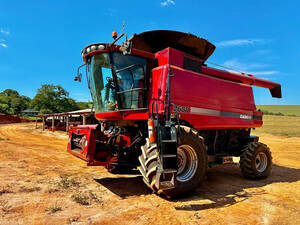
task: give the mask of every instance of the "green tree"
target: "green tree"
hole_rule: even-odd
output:
[[[69,99],[69,94],[63,87],[59,85],[48,84],[44,84],[38,89],[37,93],[31,102],[31,107],[39,111],[44,114],[51,113],[65,112],[69,111],[78,110],[79,108],[76,103],[74,99],[70,98]]]
[[[8,97],[13,95],[18,96],[19,96],[19,93],[15,90],[11,89],[7,89],[2,92],[0,93]]]
[[[16,91],[12,89],[7,89],[0,93],[0,111],[1,113],[10,114],[20,114],[22,110],[27,109],[31,100],[31,99],[25,96],[19,95],[20,94]]]
[[[88,102],[77,102],[77,104],[80,110],[81,109],[86,109],[91,108],[91,104]]]

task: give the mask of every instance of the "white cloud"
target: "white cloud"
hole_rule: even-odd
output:
[[[5,48],[9,47],[4,43],[0,43],[0,46]]]
[[[255,71],[256,69],[260,69],[268,67],[271,67],[272,65],[260,63],[245,63],[241,62],[237,59],[231,59],[226,61],[225,61],[223,65],[228,71],[233,72],[245,72],[243,73],[251,74],[257,76],[263,76],[272,75],[280,73],[279,71],[273,70],[261,70]]]
[[[265,40],[261,39],[235,39],[231,40],[223,41],[216,43],[216,46],[221,47],[238,46],[248,45],[252,45],[261,43],[265,43]]]
[[[5,39],[0,39],[0,47],[2,47],[7,48],[8,46],[4,43],[5,41]]]
[[[10,33],[9,31],[2,28],[0,28],[0,33],[7,35],[11,34]]]
[[[260,63],[243,63],[238,60],[234,58],[235,59],[232,59],[225,61],[223,65],[227,67],[231,67],[231,68],[239,70],[246,71],[250,69],[257,69],[269,67],[272,65]]]
[[[249,73],[253,75],[270,75],[277,74],[280,72],[278,71],[272,70],[270,71],[264,71],[250,72]]]
[[[161,5],[162,6],[175,5],[175,1],[173,0],[168,0],[164,1],[160,3]]]

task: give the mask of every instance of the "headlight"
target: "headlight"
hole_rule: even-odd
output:
[[[91,51],[95,51],[97,47],[94,45],[90,47],[91,49]]]
[[[89,46],[86,50],[86,51],[88,54],[91,50]]]

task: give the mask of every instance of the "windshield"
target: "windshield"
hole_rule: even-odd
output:
[[[141,109],[145,107],[145,83],[146,59],[135,56],[126,56],[115,51],[112,56],[114,68],[117,76],[117,87],[116,89],[111,70],[111,64],[108,53],[103,53],[92,56],[92,57],[88,64],[88,69],[91,93],[94,104],[95,112],[105,112],[128,109]],[[118,95],[120,102],[118,107],[117,100]]]

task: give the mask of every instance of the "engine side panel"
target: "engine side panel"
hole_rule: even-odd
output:
[[[256,110],[252,87],[249,85],[222,79],[189,70],[183,68],[184,53],[173,49],[168,48],[161,53],[155,55],[158,57],[159,67],[153,70],[152,75],[152,98],[159,102],[159,110],[162,110],[164,101],[166,85],[166,78],[170,72],[171,99],[170,101],[178,106],[178,111],[182,119],[188,122],[195,128],[199,130],[210,129],[222,129],[249,128],[260,127],[262,124],[262,113]]]

